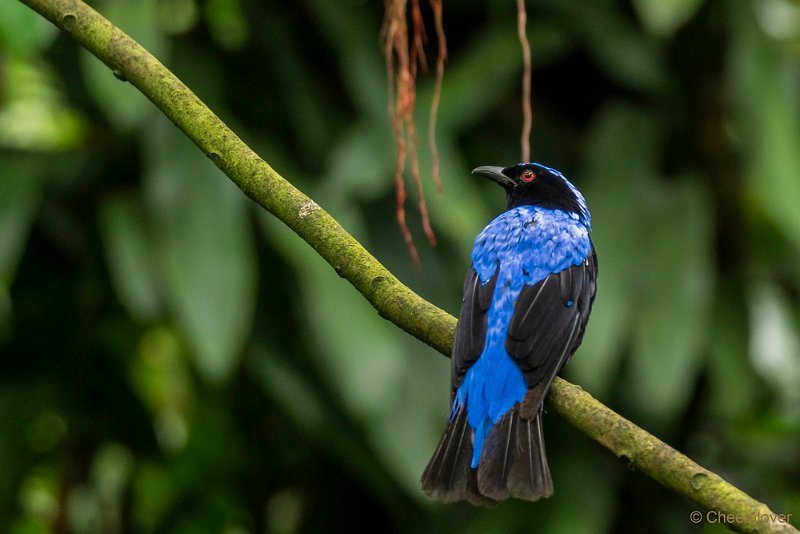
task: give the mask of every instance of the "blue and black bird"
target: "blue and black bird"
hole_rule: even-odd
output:
[[[475,504],[490,504],[511,497],[533,501],[552,495],[553,485],[545,453],[542,426],[543,401],[556,374],[566,364],[581,343],[595,295],[597,262],[590,234],[591,217],[582,194],[557,170],[535,163],[522,163],[509,167],[481,166],[472,172],[497,182],[506,190],[507,210],[496,218],[477,236],[471,256],[472,264],[465,281],[463,299],[452,352],[451,408],[448,425],[421,479],[421,487],[429,497],[446,502],[465,500]]]

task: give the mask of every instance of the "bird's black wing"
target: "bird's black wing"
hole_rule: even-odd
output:
[[[473,454],[472,443],[473,433],[467,422],[467,407],[462,406],[453,414],[434,454],[421,478],[421,488],[429,497],[446,502],[466,500],[474,504],[492,505],[494,501],[481,494],[478,488],[477,472],[469,466]],[[473,266],[468,272],[464,283],[463,298],[452,353],[452,386],[451,397],[463,380],[465,374],[483,352],[487,327],[487,313],[490,306],[497,278],[496,273],[486,284],[482,284]]]
[[[497,272],[486,284],[482,284],[478,275],[472,266],[465,279],[463,294],[463,299],[455,336],[452,354],[452,391],[455,392],[467,371],[475,362],[483,351],[486,336],[487,322],[487,313],[490,306],[497,278]]]
[[[478,494],[497,502],[510,496],[533,501],[553,494],[552,481],[547,463],[542,434],[542,402],[555,376],[576,350],[582,339],[595,294],[596,260],[593,248],[591,254],[581,263],[549,276],[536,284],[524,287],[517,299],[506,337],[506,350],[514,358],[524,375],[528,390],[522,402],[511,409],[492,428],[486,439],[477,476]]]
[[[581,264],[572,266],[558,273],[552,274],[536,284],[523,287],[515,304],[514,312],[510,321],[506,341],[506,350],[513,357],[524,374],[528,387],[532,388],[544,380],[548,382],[542,393],[546,393],[547,385],[569,359],[581,343],[595,295],[597,270],[596,257],[593,247],[591,253]]]

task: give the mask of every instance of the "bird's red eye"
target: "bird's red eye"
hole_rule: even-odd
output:
[[[535,175],[533,171],[529,169],[523,171],[521,175],[521,180],[524,182],[531,182],[535,179]]]

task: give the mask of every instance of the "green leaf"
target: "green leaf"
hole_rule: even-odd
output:
[[[561,11],[566,24],[574,24],[574,30],[583,41],[583,47],[608,76],[637,90],[660,91],[669,80],[666,77],[662,52],[658,44],[614,9],[603,7],[593,2],[573,1],[561,1],[556,4]]]
[[[239,0],[205,0],[205,18],[214,39],[223,49],[233,51],[241,48],[247,41],[249,34],[246,18]]]
[[[614,530],[610,526],[616,488],[616,477],[623,472],[598,448],[592,447],[588,442],[563,448],[550,455],[548,451],[552,474],[556,490],[543,513],[546,519],[544,527],[536,530],[545,534],[592,533]],[[545,434],[553,435],[551,428],[557,427],[545,419]],[[574,513],[576,501],[581,503],[581,514]],[[585,473],[592,473],[592,477],[587,477]]]
[[[758,397],[761,385],[754,374],[749,358],[749,341],[748,320],[740,288],[729,285],[720,287],[717,292],[711,332],[708,366],[708,383],[709,403],[713,412],[726,419],[742,418],[756,409],[752,400]]]
[[[7,58],[3,64],[3,75],[0,81],[3,100],[0,110],[0,146],[22,149],[37,150],[61,150],[75,148],[82,139],[85,127],[83,118],[63,102],[63,97],[56,85],[55,76],[50,68],[39,62],[12,58]]]
[[[285,361],[282,356],[263,346],[258,346],[253,349],[252,354],[248,361],[249,366],[269,396],[288,414],[292,417],[299,428],[308,432],[319,432],[323,426],[325,415],[325,409],[318,393],[314,387],[304,375]]]
[[[644,275],[639,290],[631,366],[631,385],[641,408],[658,423],[676,415],[688,401],[688,392],[702,361],[701,356],[706,345],[706,333],[710,324],[710,306],[714,280],[711,262],[711,224],[709,203],[698,181],[687,178],[654,191],[646,206],[642,226],[647,236],[642,248],[632,258]]]
[[[157,532],[159,526],[175,507],[175,503],[180,500],[181,488],[177,477],[161,464],[150,461],[146,461],[137,466],[134,474],[131,494],[132,506],[132,522],[142,532]]]
[[[141,321],[153,321],[160,312],[160,297],[157,279],[158,273],[154,255],[154,248],[147,234],[141,203],[138,198],[127,194],[120,194],[106,201],[101,208],[99,225],[104,242],[105,250],[112,281],[119,299],[131,315]]]
[[[41,50],[51,42],[58,33],[58,29],[33,10],[21,3],[22,2],[0,2],[0,50],[14,56],[30,56]]]
[[[443,89],[446,93],[446,98],[442,98],[439,109],[438,121],[443,127],[462,128],[479,120],[490,108],[507,95],[509,87],[514,84],[519,72],[521,59],[508,60],[520,56],[519,41],[514,32],[510,32],[507,28],[498,28],[477,37],[472,48],[461,61],[447,67]]]
[[[143,405],[150,411],[157,440],[165,451],[175,452],[182,450],[186,444],[188,433],[188,413],[193,407],[194,395],[186,356],[173,329],[159,326],[150,329],[142,335],[139,341],[137,357],[130,360],[128,374],[131,386]]]
[[[8,292],[14,279],[18,263],[23,252],[31,223],[36,213],[41,195],[41,176],[44,169],[36,159],[25,154],[11,153],[2,153],[3,176],[0,180],[0,324],[4,323],[11,312],[11,304]]]
[[[168,303],[193,352],[198,367],[206,379],[221,380],[228,376],[238,361],[252,322],[255,302],[256,266],[251,231],[248,221],[245,200],[241,192],[176,129],[164,119],[156,118],[143,142],[147,150],[144,190],[153,218],[157,248]]]
[[[604,396],[614,384],[630,323],[636,314],[634,297],[636,293],[634,284],[638,283],[637,264],[630,259],[638,257],[642,245],[640,200],[651,186],[654,179],[652,170],[658,145],[662,136],[656,123],[646,115],[632,108],[618,104],[610,104],[600,113],[588,135],[587,167],[580,175],[573,178],[583,192],[593,216],[592,239],[598,255],[598,284],[597,295],[582,346],[566,369],[567,374],[596,395]]]
[[[796,324],[796,318],[788,297],[782,289],[773,284],[763,282],[754,286],[749,296],[750,318],[750,354],[754,370],[766,381],[771,384],[779,401],[779,409],[787,420],[797,421],[800,414],[800,391],[797,387],[800,376],[800,338]]]
[[[394,170],[394,160],[385,156],[393,151],[389,137],[385,135],[386,122],[380,123],[367,121],[357,123],[351,128],[339,133],[335,143],[328,150],[326,179],[320,186],[316,195],[327,200],[333,197],[347,202],[354,198],[367,199],[377,199],[394,186],[390,178]]]
[[[158,6],[160,15],[159,19],[161,26],[166,33],[173,34],[182,34],[186,33],[196,26],[199,17],[198,8],[195,0],[162,0]]]
[[[800,246],[800,187],[800,124],[797,120],[799,108],[796,93],[796,61],[792,55],[783,53],[776,42],[770,39],[757,25],[752,9],[736,11],[731,67],[733,90],[738,102],[738,126],[743,136],[742,149],[746,156],[744,169],[747,176],[749,188],[761,208],[772,220],[776,227],[796,246]]]
[[[702,3],[702,0],[634,0],[633,5],[645,25],[654,33],[665,36],[670,36],[685,23],[688,19],[692,17]]]
[[[664,129],[645,113],[613,104],[602,112],[590,135],[588,166],[584,178],[590,182],[583,190],[593,214],[593,240],[597,249],[599,269],[597,298],[582,346],[567,372],[588,389],[606,394],[617,375],[629,328],[633,327],[633,350],[630,363],[631,389],[650,417],[663,420],[674,414],[684,406],[686,385],[693,382],[704,340],[703,331],[709,320],[713,278],[709,255],[711,222],[707,216],[709,206],[703,190],[692,177],[675,181],[668,187],[657,179],[657,163]]]
[[[259,219],[263,230],[277,248],[295,267],[301,282],[302,294],[297,296],[307,316],[307,337],[313,346],[318,366],[354,418],[363,422],[371,445],[386,467],[410,491],[416,491],[419,473],[432,452],[446,419],[448,362],[380,317],[370,305],[348,284],[337,277],[331,267],[293,233],[265,212]],[[442,411],[435,413],[429,411],[438,397]]]

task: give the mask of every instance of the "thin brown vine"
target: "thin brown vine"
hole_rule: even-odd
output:
[[[520,141],[521,149],[521,161],[530,161],[530,139],[532,127],[531,89],[532,65],[530,44],[527,37],[527,14],[525,4],[525,0],[517,0],[518,35],[522,49],[523,63],[522,92],[522,105],[523,123]]]
[[[395,141],[395,162],[394,177],[396,196],[396,216],[405,242],[412,260],[416,266],[420,266],[419,254],[407,222],[405,209],[407,197],[404,175],[407,168],[415,191],[423,231],[430,245],[435,247],[436,237],[432,228],[420,172],[419,157],[417,151],[418,135],[413,115],[416,101],[416,84],[418,68],[427,69],[427,61],[425,53],[426,35],[424,22],[419,0],[411,0],[410,7],[407,0],[387,0],[382,31],[384,56],[387,70],[388,94],[388,111]],[[446,43],[442,20],[442,0],[429,0],[436,29],[438,49],[436,76],[430,113],[428,134],[432,160],[432,175],[437,191],[441,192],[442,186],[438,151],[435,140],[436,118],[441,91],[446,55]],[[409,18],[411,22],[411,36],[409,36]]]

